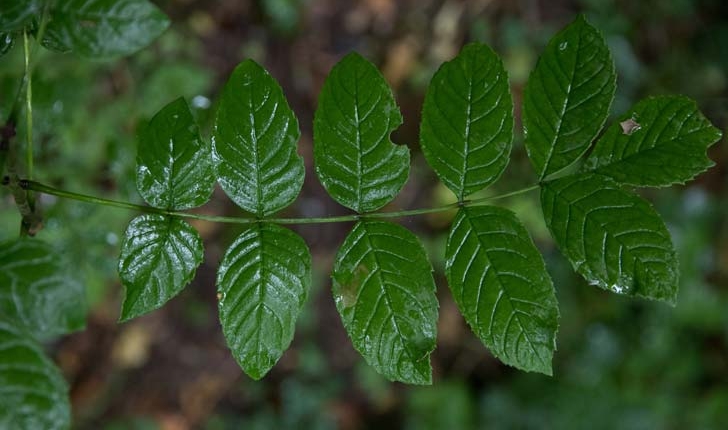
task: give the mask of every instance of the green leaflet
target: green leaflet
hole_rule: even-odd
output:
[[[214,185],[214,178],[210,147],[200,138],[198,129],[184,99],[180,98],[163,107],[140,132],[137,160],[137,188],[144,199],[153,206],[164,209],[179,210],[200,206],[208,201]],[[118,268],[126,293],[120,316],[121,321],[131,319],[156,309],[178,294],[192,279],[203,258],[203,243],[197,232],[186,222],[178,218],[147,214],[133,219],[125,232]]]
[[[451,228],[446,249],[446,275],[455,300],[461,312],[472,329],[497,358],[505,363],[524,370],[552,374],[551,362],[554,350],[559,313],[554,288],[540,253],[533,243],[526,230],[513,213],[505,209],[491,206],[479,206],[460,209]]]
[[[32,429],[62,430],[70,427],[70,407],[67,394],[68,387],[60,372],[49,358],[44,353],[42,347],[33,340],[31,334],[13,325],[10,321],[17,321],[11,316],[3,315],[0,319],[0,429]]]
[[[576,20],[552,38],[531,74],[524,92],[523,117],[526,148],[530,159],[540,179],[566,168],[582,156],[598,133],[606,120],[616,87],[616,73],[611,55],[600,33],[586,21],[583,16],[579,16]]]
[[[408,178],[410,161],[408,147],[394,145],[389,138],[390,133],[402,123],[402,118],[391,91],[378,69],[357,53],[350,53],[333,67],[322,88],[314,121],[314,148],[315,170],[324,187],[335,201],[359,213],[374,211],[389,203],[400,191]]]
[[[45,30],[42,43],[46,48],[61,52],[73,52],[83,57],[98,59],[105,59],[129,55],[147,46],[167,29],[170,23],[168,17],[153,4],[147,0],[62,0],[54,2],[50,10],[50,19]]]
[[[296,321],[308,296],[311,284],[311,255],[303,239],[292,231],[271,223],[256,223],[241,234],[228,249],[219,267],[217,280],[219,297],[219,314],[225,337],[234,357],[246,373],[256,380],[262,378],[275,364],[290,344],[294,334]]]
[[[378,372],[391,380],[415,384],[431,384],[430,353],[435,347],[438,312],[432,269],[424,249],[417,237],[403,227],[388,222],[360,221],[348,235],[337,254],[332,277],[334,298],[345,327],[355,347]]]
[[[41,15],[45,0],[0,0],[0,32],[9,32],[22,31],[25,27],[29,25],[34,18]]]
[[[140,132],[137,156],[137,187],[141,195],[150,205],[164,209],[186,209],[199,206],[207,202],[211,195],[215,182],[209,145],[202,140],[189,108],[183,97],[179,98],[160,110]]]
[[[156,309],[178,294],[190,282],[203,258],[203,244],[197,232],[186,222],[180,219],[153,214],[145,214],[133,219],[124,234],[118,268],[119,274],[126,291],[119,321],[125,321]]]
[[[21,325],[36,338],[44,339],[53,336],[72,332],[84,328],[86,315],[84,287],[69,276],[69,268],[58,252],[48,244],[37,239],[22,238],[17,240],[0,243],[0,315]]]
[[[593,174],[583,174],[570,176],[544,183],[541,192],[542,207],[546,223],[560,250],[572,264],[575,270],[586,278],[590,283],[613,292],[675,303],[678,287],[678,263],[669,234],[661,218],[647,202],[633,193],[624,190],[609,177]]]
[[[420,138],[423,153],[441,180],[457,195],[459,200],[495,182],[508,164],[513,136],[513,104],[509,89],[508,77],[501,60],[489,47],[475,42],[466,46],[456,58],[443,64],[433,77],[426,95],[422,115]]]
[[[266,70],[251,60],[247,60],[236,67],[223,90],[216,118],[213,142],[213,156],[220,185],[230,198],[246,211],[262,216],[270,215],[289,205],[299,193],[303,183],[305,171],[302,157],[297,154],[296,147],[300,134],[296,117],[288,105],[281,88]]]
[[[694,101],[682,96],[663,96],[651,98],[641,101],[609,127],[604,135],[597,143],[585,163],[582,170],[591,171],[609,176],[621,183],[639,186],[664,186],[689,181],[715,164],[706,155],[707,148],[719,140],[722,135],[699,111]]]

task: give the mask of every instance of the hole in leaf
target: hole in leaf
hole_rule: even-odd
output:
[[[620,122],[620,125],[624,134],[626,135],[630,135],[641,128],[641,125],[632,118],[631,118],[624,121]]]

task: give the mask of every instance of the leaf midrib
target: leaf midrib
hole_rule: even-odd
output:
[[[262,181],[260,161],[258,143],[258,139],[256,127],[256,122],[253,105],[253,88],[248,84],[247,98],[250,124],[250,136],[252,143],[251,147],[255,169],[256,185],[255,183],[256,199],[256,210],[258,216],[264,216],[264,209],[262,187]]]
[[[359,116],[359,71],[357,67],[354,72],[354,118],[356,126],[356,145],[357,149],[356,166],[356,170],[357,186],[356,190],[357,196],[357,206],[356,211],[361,213],[363,204],[363,194],[362,190],[363,186],[363,179],[362,164],[363,152],[361,146],[361,124]]]
[[[458,199],[461,203],[464,199],[466,178],[468,173],[468,162],[469,158],[468,155],[470,151],[470,129],[472,118],[472,101],[473,81],[472,72],[468,76],[468,89],[466,113],[467,120],[465,124],[464,137],[463,166],[462,174],[460,177],[460,185],[458,195]]]
[[[512,312],[517,320],[522,332],[532,351],[539,359],[544,366],[549,367],[549,362],[544,359],[534,346],[534,345],[525,329],[518,312],[516,312],[516,306],[514,306],[512,298],[501,279],[500,270],[495,270],[496,277],[500,286],[500,290],[505,295],[512,310]],[[470,218],[466,211],[465,217],[470,227],[471,231],[475,232],[479,248],[482,249],[491,267],[494,267],[493,261],[489,255],[488,248],[481,243],[481,238],[474,226],[473,222]],[[488,328],[492,339],[494,340],[492,332],[492,324]],[[479,286],[478,291],[478,296],[479,298],[483,286]],[[516,237],[521,238],[516,233]],[[477,312],[478,318],[479,320],[479,312]],[[498,233],[506,233],[501,231]],[[504,353],[506,353],[505,348],[504,349]]]
[[[561,113],[559,115],[555,127],[554,136],[549,144],[549,148],[542,171],[539,176],[539,180],[543,180],[546,175],[547,175],[548,169],[552,160],[556,144],[559,138],[565,114],[570,101],[572,85],[577,67],[581,48],[582,28],[580,28],[577,40],[576,55],[574,67],[571,70],[566,94],[565,95],[565,99],[562,105]]]
[[[416,364],[422,357],[417,358],[413,357],[408,347],[407,349],[408,340],[403,336],[396,320],[396,314],[392,305],[388,291],[387,284],[384,278],[384,273],[378,257],[378,249],[372,244],[369,230],[364,222],[362,225],[365,232],[364,237],[368,246],[372,251],[372,257],[376,265],[376,275],[379,279],[382,289],[383,297],[389,311],[389,318],[394,326],[395,331],[405,353],[406,353],[413,365],[413,371],[417,373],[420,377],[424,377],[417,368]],[[399,374],[398,370],[396,373]]]

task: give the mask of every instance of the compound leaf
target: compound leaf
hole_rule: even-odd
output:
[[[196,230],[183,220],[176,218],[153,214],[144,214],[133,219],[126,230],[122,244],[118,268],[119,274],[126,291],[120,317],[120,322],[131,319],[156,309],[178,294],[193,278],[196,270],[203,258],[203,244]]]
[[[446,249],[446,275],[455,300],[464,317],[474,331],[495,356],[505,363],[524,370],[552,374],[551,360],[555,349],[555,338],[558,325],[558,305],[553,284],[546,270],[545,263],[526,230],[513,213],[505,209],[489,206],[480,206],[460,209],[451,228]]]
[[[408,178],[410,161],[408,147],[394,145],[389,138],[390,133],[402,123],[402,117],[396,104],[390,88],[376,67],[357,53],[350,53],[333,67],[322,88],[314,120],[314,148],[315,170],[324,187],[335,201],[355,211],[362,213],[376,210],[388,203],[399,193]]]
[[[296,321],[302,309],[309,292],[311,283],[311,255],[303,239],[292,231],[271,223],[257,223],[241,234],[229,248],[222,260],[217,277],[220,319],[227,342],[236,360],[247,374],[257,380],[264,376],[275,364],[290,344],[294,334]]]
[[[266,70],[251,60],[247,60],[236,67],[223,90],[216,118],[213,142],[213,157],[220,185],[230,198],[246,211],[262,216],[271,214],[289,205],[299,193],[303,183],[305,170],[302,157],[296,153],[296,144],[300,136],[297,119],[288,105],[281,88]]]
[[[423,247],[415,235],[399,225],[375,221],[360,221],[345,240],[337,254],[333,274],[333,293],[338,311],[355,347],[372,367],[391,380],[417,384],[431,384],[430,353],[435,347],[438,306],[431,266]]]
[[[151,205],[159,208],[180,210],[199,206],[207,202],[211,195],[215,181],[209,145],[202,140],[189,108],[183,97],[179,98],[160,110],[140,132],[137,160],[137,188],[144,199]]]
[[[38,338],[46,338],[75,331],[84,327],[86,314],[85,299],[85,292],[82,285],[69,276],[69,268],[59,252],[45,242],[35,239],[24,238],[0,244],[0,315],[21,325],[29,332]]]
[[[507,165],[513,138],[513,104],[509,89],[507,73],[500,58],[487,46],[475,42],[466,46],[456,58],[443,64],[433,77],[424,102],[420,135],[422,151],[440,179],[458,196],[459,200],[495,182]]]
[[[30,24],[33,18],[41,16],[46,0],[0,0],[0,32],[9,32],[21,31]]]
[[[573,266],[589,283],[617,293],[637,296],[674,303],[676,299],[678,286],[678,264],[670,236],[662,220],[649,203],[633,193],[624,190],[610,178],[595,173],[570,176],[544,183],[541,192],[542,207],[546,223],[559,248]]]
[[[579,16],[576,20],[552,38],[531,74],[524,92],[523,115],[526,148],[530,159],[540,179],[566,168],[582,156],[605,123],[616,87],[616,73],[609,49],[599,31],[590,25],[583,16]]]
[[[50,19],[45,30],[42,43],[46,48],[62,52],[73,52],[83,57],[101,59],[112,58],[132,54],[148,45],[168,28],[170,22],[168,17],[152,3],[147,0],[66,0],[54,2],[50,10]]]
[[[583,171],[591,171],[609,176],[621,183],[639,186],[664,186],[689,181],[715,164],[706,155],[707,148],[719,140],[722,135],[699,111],[694,101],[682,96],[661,96],[647,99],[639,102],[616,122],[609,127],[604,135],[597,143],[583,166]]]
[[[59,430],[69,428],[71,418],[67,384],[56,366],[43,352],[43,348],[32,339],[32,334],[10,323],[11,316],[4,315],[0,319],[0,429],[38,429]]]

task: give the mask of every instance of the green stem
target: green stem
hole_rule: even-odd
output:
[[[48,186],[38,182],[30,180],[25,181],[21,179],[20,186],[25,189],[64,198],[80,201],[88,203],[137,211],[167,215],[173,215],[169,211],[147,206],[139,205],[131,203],[107,199],[68,191]]]
[[[506,198],[515,196],[539,189],[540,185],[536,184],[531,186],[511,192],[494,196],[492,196],[466,201],[466,206],[477,205],[484,202]]]
[[[240,224],[249,224],[263,221],[281,224],[315,224],[349,222],[353,222],[363,219],[378,219],[399,218],[434,213],[446,212],[461,207],[476,206],[485,202],[514,196],[526,193],[539,188],[539,186],[535,185],[508,193],[466,201],[453,203],[438,207],[386,212],[381,212],[362,214],[354,214],[338,216],[306,218],[268,218],[264,219],[244,217],[230,217],[188,213],[162,209],[125,202],[96,197],[68,191],[56,188],[31,180],[20,180],[20,186],[25,189],[64,198],[95,204],[155,214],[214,222]]]
[[[30,66],[30,50],[27,31],[23,31],[24,49],[25,68],[26,84],[26,159],[27,175],[29,179],[33,179],[34,166],[33,162],[34,158],[33,156],[32,117],[32,78]]]
[[[23,90],[30,78],[30,74],[34,68],[34,64],[30,61],[28,57],[35,58],[34,54],[36,49],[40,46],[40,42],[44,34],[49,18],[49,12],[50,2],[46,2],[38,29],[35,37],[37,44],[33,47],[33,51],[28,56],[28,48],[27,31],[24,31],[24,39],[26,62],[25,68],[21,82],[18,88],[7,118],[6,119],[6,124],[17,124],[19,115],[20,107],[22,104],[23,94]]]

